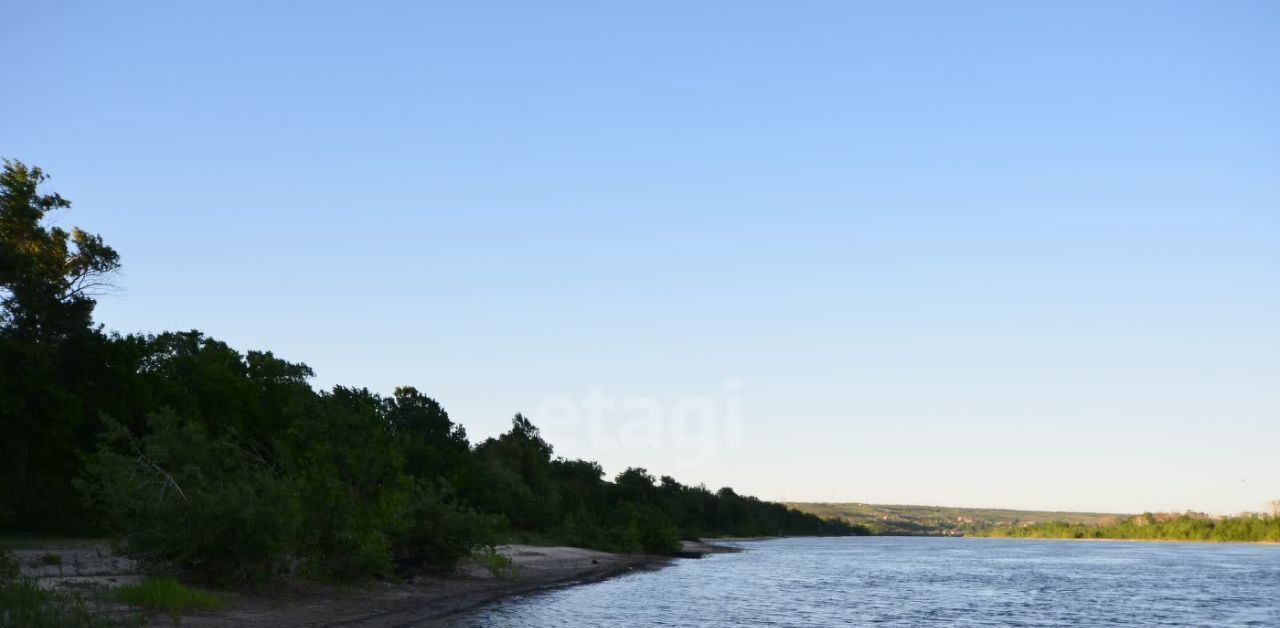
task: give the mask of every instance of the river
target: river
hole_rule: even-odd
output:
[[[476,627],[792,626],[1280,626],[1280,546],[1270,545],[1026,540],[911,537],[850,537],[842,538],[796,538],[734,543],[745,551],[677,562],[670,567],[504,601],[452,621],[451,626]]]

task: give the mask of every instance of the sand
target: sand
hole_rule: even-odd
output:
[[[63,544],[47,548],[14,550],[13,554],[19,563],[23,574],[34,578],[41,587],[46,589],[71,586],[100,586],[115,587],[137,582],[143,579],[133,561],[113,554],[106,543],[79,543],[75,544]],[[45,557],[56,557],[57,564],[49,564]]]
[[[200,628],[271,626],[287,628],[338,626],[364,628],[389,628],[427,625],[504,598],[600,580],[640,570],[660,569],[673,561],[737,549],[700,542],[686,542],[679,557],[614,554],[578,548],[505,545],[496,550],[511,559],[511,567],[496,575],[476,562],[467,562],[452,575],[421,575],[404,582],[377,582],[362,586],[331,586],[299,582],[282,585],[264,593],[230,593],[228,610],[194,613],[184,617],[181,626]],[[133,562],[115,556],[103,545],[66,549],[35,549],[16,552],[26,574],[36,577],[42,586],[93,585],[117,586],[142,579]],[[57,566],[40,564],[40,558],[48,553],[62,556],[61,572]],[[172,625],[167,616],[151,615],[149,625]],[[120,605],[101,609],[111,614],[129,614],[130,610]]]

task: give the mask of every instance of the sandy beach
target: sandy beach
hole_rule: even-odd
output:
[[[181,626],[212,628],[271,626],[291,628],[334,626],[377,628],[420,626],[506,598],[562,587],[590,583],[639,570],[659,569],[677,560],[696,559],[706,554],[739,551],[735,548],[696,541],[685,541],[678,557],[616,554],[572,547],[549,547],[505,544],[496,550],[511,560],[511,566],[496,574],[477,563],[467,562],[451,575],[419,575],[401,582],[375,582],[360,586],[335,586],[293,581],[262,592],[229,594],[229,609],[216,612],[198,612],[183,617]],[[114,555],[102,544],[73,547],[29,549],[15,552],[26,573],[46,587],[75,586],[115,586],[135,582],[143,578],[132,561]],[[114,604],[101,610],[116,615],[133,615],[137,610]],[[40,555],[56,554],[63,558],[59,566],[38,565]],[[169,617],[154,615],[149,618],[152,625],[171,625]]]

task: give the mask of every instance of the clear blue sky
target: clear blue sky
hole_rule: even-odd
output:
[[[740,437],[716,440],[709,460],[668,435],[636,445],[634,408],[605,412],[596,437],[580,428],[552,435],[564,455],[601,460],[612,474],[631,464],[715,487],[726,484],[769,498],[1104,510],[1259,509],[1280,490],[1280,2],[554,3],[80,3],[4,1],[0,8],[7,73],[0,103],[0,154],[43,166],[75,207],[57,220],[99,232],[124,254],[119,292],[103,299],[97,315],[108,328],[128,332],[198,328],[243,349],[264,348],[315,367],[317,385],[416,386],[437,397],[474,438],[500,433],[516,410],[532,413],[554,397],[653,398],[667,426],[682,399],[710,396],[720,424],[740,404]]]

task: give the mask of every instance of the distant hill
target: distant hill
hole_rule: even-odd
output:
[[[1093,525],[1116,524],[1131,515],[1118,513],[1095,513],[1022,510],[852,503],[825,503],[787,502],[789,507],[826,518],[836,518],[869,527],[877,534],[895,535],[956,536],[1004,527],[1018,527],[1049,522]]]

